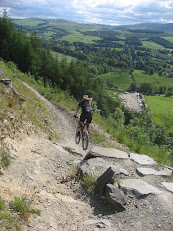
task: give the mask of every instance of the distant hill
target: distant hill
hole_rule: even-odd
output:
[[[53,32],[57,33],[58,31],[61,36],[77,33],[82,33],[88,31],[112,30],[122,30],[129,31],[137,33],[156,33],[156,34],[161,32],[164,33],[173,33],[173,23],[162,24],[158,23],[145,23],[130,25],[124,25],[116,26],[100,24],[85,24],[73,22],[68,20],[60,19],[42,19],[32,18],[29,18],[25,19],[12,19],[14,24],[18,28],[22,26],[26,31],[30,32],[34,30],[36,30],[42,34],[45,33]]]
[[[138,29],[149,30],[153,30],[162,32],[167,33],[173,33],[173,23],[162,24],[158,23],[142,23],[140,24],[130,25],[116,26],[112,27],[116,30],[133,30]]]

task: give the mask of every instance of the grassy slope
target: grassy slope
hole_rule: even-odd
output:
[[[133,74],[136,81],[136,82],[141,83],[147,82],[152,84],[154,85],[170,87],[173,87],[173,80],[171,79],[166,78],[163,76],[158,76],[158,74],[150,75],[144,73],[144,71],[136,70],[135,70]],[[116,72],[111,72],[104,74],[100,75],[100,77],[106,81],[125,89],[129,89],[128,88],[132,82],[132,80],[130,75],[128,72],[118,71]]]
[[[56,52],[52,51],[53,56],[56,57],[57,57],[58,61],[61,61],[64,57],[68,60],[66,61],[69,62],[73,59],[75,60],[77,59],[71,56],[66,55]]]
[[[152,49],[165,49],[163,50],[167,49],[165,47],[158,44],[154,42],[148,41],[142,41],[144,47]]]
[[[155,123],[161,126],[163,126],[167,128],[168,132],[173,133],[173,98],[171,98],[160,96],[145,96],[148,105],[150,109]]]
[[[6,88],[4,84],[2,82],[0,85],[0,117],[1,117],[8,120],[8,112],[12,113],[16,121],[24,121],[32,126],[39,128],[45,132],[49,137],[49,128],[50,124],[45,123],[46,116],[50,114],[49,113],[46,108],[42,101],[38,99],[34,93],[26,87],[23,84],[17,77],[21,78],[23,74],[16,69],[15,68],[9,69],[5,63],[1,61],[0,64],[0,78],[7,78],[12,80],[12,84],[14,89],[26,100],[22,103],[20,103],[18,98],[14,97],[9,97],[9,96],[5,94]]]
[[[60,29],[65,30],[71,34],[75,33],[79,32],[77,33],[88,31],[95,31],[100,30],[100,27],[96,26],[95,26],[84,24],[77,23],[65,21],[64,22],[60,22],[55,20],[48,20],[30,19],[24,19],[22,20],[14,20],[13,22],[18,25],[22,25],[25,27],[27,27],[34,30],[35,29],[40,29],[38,28],[45,29],[45,31],[47,31],[47,27],[49,27],[48,30],[53,30]]]
[[[94,42],[94,40],[101,40],[101,38],[92,36],[87,36],[80,33],[75,33],[73,34],[67,35],[62,37],[60,40],[64,40],[70,42],[80,42],[93,44]]]
[[[0,135],[0,167],[7,168],[10,164],[9,152],[7,152],[3,143],[3,136],[8,137],[9,135],[12,139],[14,137],[16,138],[18,134],[23,135],[30,131],[38,133],[43,132],[49,139],[51,132],[50,134],[51,125],[47,119],[49,113],[46,108],[43,102],[37,98],[35,94],[30,90],[26,87],[23,84],[18,78],[26,76],[17,70],[13,64],[9,65],[12,67],[10,70],[4,62],[0,61],[0,79],[11,79],[13,88],[22,96],[24,97],[26,101],[20,102],[19,98],[14,96],[12,93],[10,94],[7,93],[8,87],[0,82],[0,120],[1,124]],[[24,214],[28,216],[33,212],[28,210],[27,204],[23,202],[22,206],[19,198],[17,204],[22,209],[18,211],[12,209],[10,201],[5,201],[3,197],[4,197],[3,192],[1,192],[0,197],[0,230],[5,230],[22,231],[22,223],[26,222]],[[28,197],[28,201],[30,202]]]
[[[150,75],[146,74],[142,71],[138,70],[135,70],[134,73],[135,80],[139,83],[143,83],[146,82],[151,83],[151,84],[160,86],[173,87],[173,80],[171,79],[166,78],[163,76],[158,76],[158,74]]]
[[[111,72],[104,74],[100,75],[99,77],[106,81],[107,82],[109,82],[115,85],[120,87],[121,88],[127,89],[130,85],[132,82],[132,80],[130,74],[126,72],[118,71],[116,72]]]

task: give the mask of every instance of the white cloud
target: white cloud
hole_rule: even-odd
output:
[[[73,21],[87,23],[91,23],[114,24],[131,24],[145,22],[169,22],[173,21],[173,0],[62,0],[0,0],[0,15],[2,15],[2,8],[8,8],[9,16],[18,17],[27,17],[50,18],[54,18],[67,19]]]

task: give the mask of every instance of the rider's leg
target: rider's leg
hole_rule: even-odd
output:
[[[87,130],[90,134],[90,123],[86,123],[87,129]]]
[[[77,132],[80,132],[81,130],[81,129],[83,122],[79,121],[77,129]]]
[[[87,114],[87,119],[86,123],[87,127],[87,131],[90,132],[90,126],[92,119],[92,114],[90,113]]]
[[[77,129],[77,132],[80,133],[83,122],[84,124],[85,118],[84,114],[81,114],[80,118]]]

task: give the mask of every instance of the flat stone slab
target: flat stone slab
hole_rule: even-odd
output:
[[[171,191],[173,194],[173,183],[165,182],[160,183],[169,191]]]
[[[116,158],[121,159],[127,159],[129,158],[127,153],[123,151],[121,151],[117,149],[111,148],[107,148],[96,146],[94,146],[86,156],[85,159],[88,159],[98,157]]]
[[[142,155],[133,153],[130,154],[130,159],[131,159],[136,162],[142,165],[152,165],[157,163],[153,160],[154,159],[146,155]]]
[[[172,174],[172,170],[168,169],[169,168],[165,168],[162,170],[158,171],[154,169],[150,168],[137,168],[137,173],[141,176],[151,175],[160,176],[171,176]]]
[[[80,166],[79,165],[79,169],[82,173],[83,174],[93,175],[97,177],[97,178],[101,176],[107,169],[111,167],[114,172],[115,175],[123,174],[125,175],[129,175],[129,174],[126,170],[122,168],[122,166],[117,163],[113,164],[110,163],[99,157],[94,158],[94,160],[93,162],[93,158],[89,159],[85,160],[87,161],[82,162]]]
[[[128,193],[133,195],[137,197],[137,198],[141,198],[146,196],[150,194],[158,194],[162,192],[158,190],[158,189],[151,185],[150,185],[144,181],[140,179],[125,179],[127,180],[122,180],[120,183],[120,187],[122,188],[124,192],[128,194]]]

